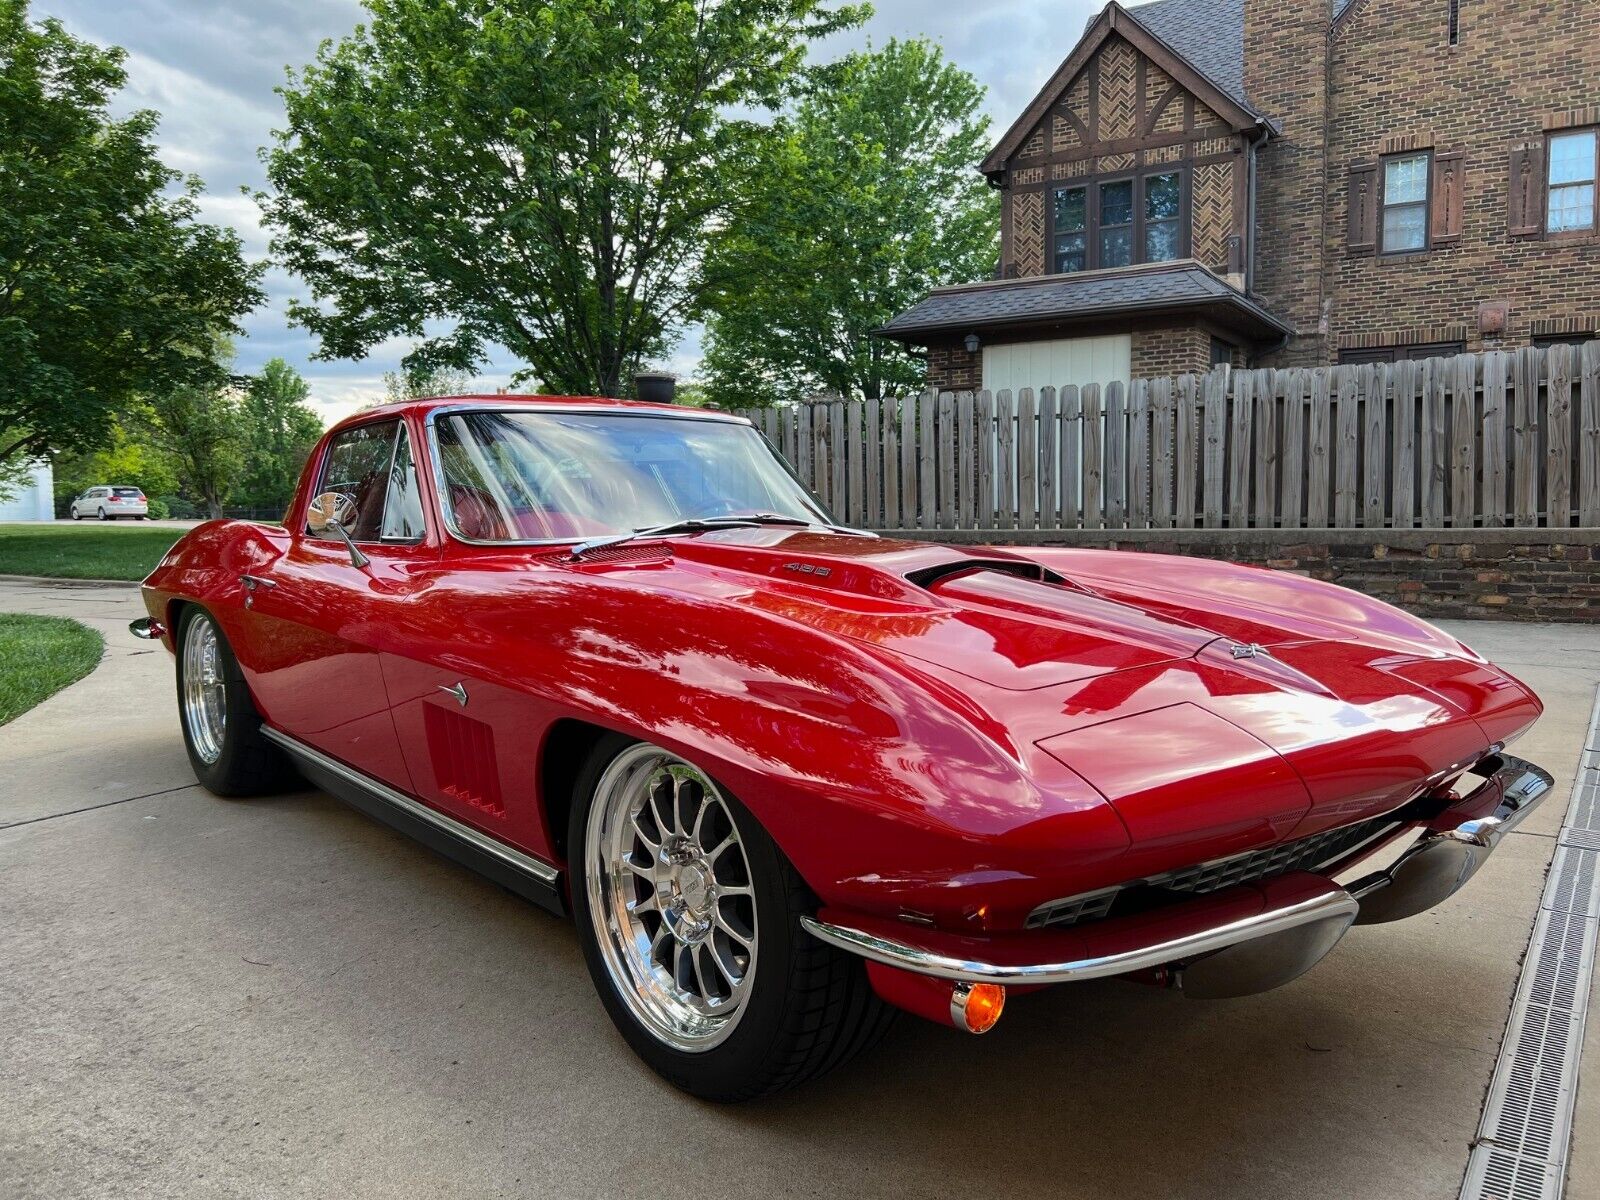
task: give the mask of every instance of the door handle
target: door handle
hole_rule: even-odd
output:
[[[276,580],[250,574],[241,574],[238,578],[246,593],[244,604],[245,609],[251,608],[256,591],[262,588],[271,589],[277,586]]]

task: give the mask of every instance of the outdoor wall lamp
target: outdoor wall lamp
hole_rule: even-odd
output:
[[[980,339],[976,333],[969,333],[964,339],[964,347],[969,354],[977,354],[981,344]]]

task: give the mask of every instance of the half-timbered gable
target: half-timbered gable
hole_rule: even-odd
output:
[[[1192,258],[1220,274],[1242,274],[1246,204],[1245,133],[1256,125],[1256,117],[1114,5],[1093,24],[1080,45],[984,163],[983,169],[1003,192],[1002,275],[1019,278]]]

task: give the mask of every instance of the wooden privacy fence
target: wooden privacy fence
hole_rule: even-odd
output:
[[[1143,528],[1435,528],[1485,526],[1600,526],[1600,342],[1416,361],[1306,369],[1216,369],[1203,376],[1018,391],[930,392],[897,400],[821,401],[743,411],[778,446],[807,485],[847,524],[881,530]]]

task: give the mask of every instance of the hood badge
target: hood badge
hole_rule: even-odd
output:
[[[785,570],[806,574],[810,574],[824,578],[830,576],[832,572],[832,568],[815,565],[811,563],[794,562],[784,564]]]
[[[1239,643],[1232,643],[1230,647],[1231,656],[1234,660],[1251,659],[1259,657],[1272,657],[1266,647],[1256,643],[1243,644]]]

